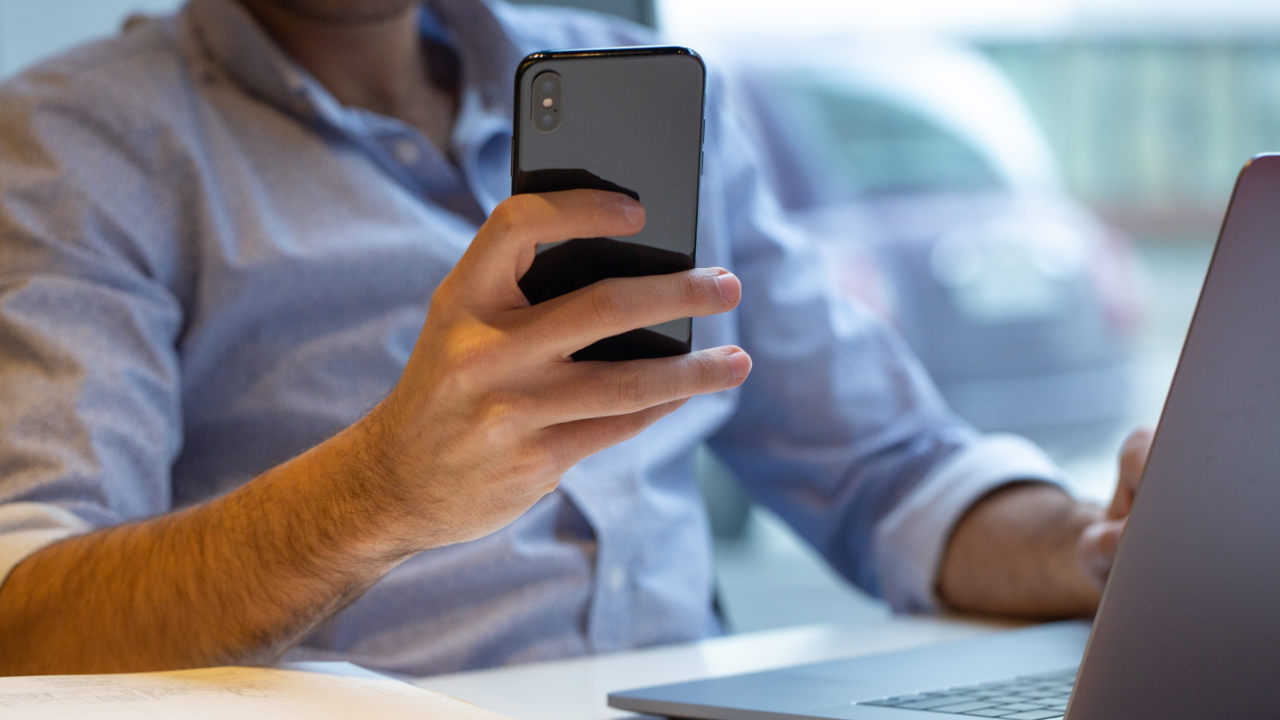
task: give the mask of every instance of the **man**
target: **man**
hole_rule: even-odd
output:
[[[1127,454],[1116,503],[1107,511],[1075,502],[1055,485],[1056,471],[1030,446],[1011,438],[980,438],[948,413],[900,342],[867,313],[830,299],[814,252],[782,226],[746,142],[712,87],[697,270],[670,276],[609,281],[531,308],[516,287],[538,244],[583,236],[626,236],[644,225],[644,209],[623,196],[586,190],[507,199],[512,71],[522,54],[543,48],[624,44],[644,39],[632,28],[589,15],[439,0],[423,10],[412,0],[194,0],[179,14],[45,63],[4,85],[0,100],[0,577],[0,671],[15,673],[118,671],[291,659],[344,658],[376,668],[422,674],[697,638],[717,631],[706,524],[692,479],[692,452],[704,440],[850,579],[904,610],[940,606],[1032,616],[1080,615],[1093,609],[1142,461],[1142,440]],[[698,351],[686,357],[615,364],[570,362],[569,353],[603,336],[693,314]]]

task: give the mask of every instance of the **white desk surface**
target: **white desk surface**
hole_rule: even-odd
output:
[[[1012,627],[1012,623],[959,617],[893,617],[886,614],[849,624],[817,625],[720,637],[698,642],[604,655],[421,678],[414,683],[523,720],[598,720],[636,716],[607,707],[605,698],[609,691],[738,673],[900,649],[974,636]]]

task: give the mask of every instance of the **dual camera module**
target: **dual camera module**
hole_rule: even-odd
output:
[[[554,72],[543,72],[533,79],[532,108],[535,128],[543,132],[552,132],[560,126],[561,94],[562,88],[560,76]]]

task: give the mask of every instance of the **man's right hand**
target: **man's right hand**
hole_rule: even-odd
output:
[[[436,291],[423,329],[403,376],[387,398],[357,424],[224,495],[179,510],[75,536],[40,549],[18,564],[0,587],[0,673],[120,672],[270,661],[416,551],[482,536],[507,524],[555,487],[564,470],[586,456],[634,435],[693,395],[737,386],[749,371],[750,359],[736,347],[707,350],[680,357],[613,363],[570,361],[571,353],[605,336],[681,317],[722,312],[735,306],[742,292],[736,278],[719,270],[696,270],[665,276],[607,280],[531,308],[517,286],[539,244],[579,237],[629,235],[643,226],[643,210],[627,197],[593,190],[513,197],[494,212],[460,262]]]
[[[516,283],[532,263],[538,245],[581,237],[630,236],[644,227],[644,209],[626,195],[592,190],[511,196],[494,210],[461,260],[434,293],[425,323],[402,378],[388,396],[357,426],[363,455],[371,461],[373,481],[386,499],[387,530],[413,551],[478,538],[505,526],[556,487],[564,472],[583,458],[632,437],[694,396],[741,385],[751,368],[749,355],[737,347],[714,348],[676,357],[618,362],[574,362],[571,354],[601,338],[679,318],[715,314],[735,308],[742,294],[739,279],[722,269],[698,269],[661,276],[609,279],[531,307]]]

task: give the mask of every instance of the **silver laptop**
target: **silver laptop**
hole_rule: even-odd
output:
[[[1058,623],[905,652],[613,693],[608,703],[617,708],[658,715],[719,720],[834,718],[865,720],[934,720],[981,717],[1020,720],[1143,720],[1280,718],[1280,154],[1255,157],[1240,174],[1163,412],[1141,486],[1093,627],[1084,622]]]

